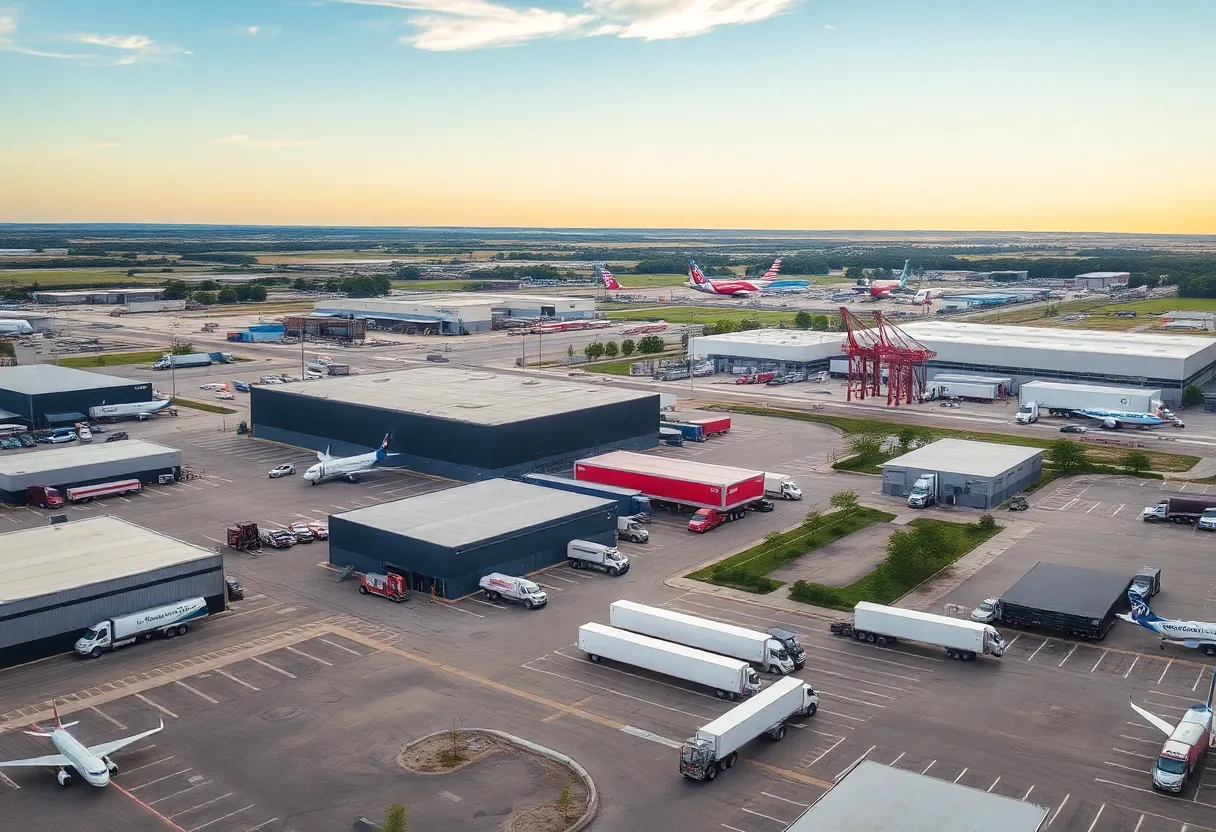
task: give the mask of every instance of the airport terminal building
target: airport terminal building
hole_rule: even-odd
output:
[[[1161,388],[1164,402],[1177,405],[1186,386],[1202,385],[1216,377],[1216,339],[1196,336],[996,325],[939,320],[925,320],[901,325],[902,330],[938,354],[929,363],[929,376],[939,371],[1013,378],[1015,391],[1020,383],[1037,379],[1133,387]],[[692,338],[689,351],[712,360],[717,372],[740,373],[756,370],[806,371],[810,373],[829,370],[833,358],[839,363],[844,356],[845,334],[775,329],[749,331]]]

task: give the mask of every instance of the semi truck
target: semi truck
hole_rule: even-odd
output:
[[[618,505],[617,517],[631,517],[641,522],[650,522],[651,507],[649,499],[635,488],[624,488],[539,473],[529,473],[520,478],[525,483],[617,501]]]
[[[573,569],[587,569],[607,572],[615,578],[629,571],[630,563],[628,557],[620,553],[616,548],[585,540],[571,540],[567,546],[568,565]]]
[[[742,508],[749,503],[763,498],[765,487],[763,472],[622,451],[579,460],[574,465],[575,480],[635,489],[649,498],[652,505],[676,511],[704,508],[726,511]]]
[[[630,665],[712,689],[719,698],[735,700],[758,692],[761,686],[758,674],[747,662],[722,656],[596,623],[587,623],[579,628],[577,646],[594,663],[606,659]]]
[[[1000,385],[988,382],[978,382],[944,381],[937,378],[927,384],[921,398],[926,400],[953,398],[961,398],[970,400],[991,402],[999,397]]]
[[[665,609],[653,607],[621,599],[610,604],[610,623],[613,627],[745,661],[775,675],[784,675],[794,671],[795,665],[782,643],[766,633]]]
[[[189,623],[207,617],[209,612],[206,600],[201,597],[193,597],[176,602],[104,620],[95,624],[76,642],[74,650],[78,656],[97,658],[104,651],[128,645],[140,639],[150,639],[158,633],[167,638],[183,636],[187,633]]]
[[[765,494],[785,500],[797,501],[802,499],[802,491],[788,474],[765,472],[764,477]]]
[[[814,689],[800,680],[792,677],[779,680],[746,702],[740,704],[698,730],[694,736],[685,740],[680,749],[679,773],[690,779],[712,781],[718,773],[735,766],[740,748],[765,733],[775,743],[786,736],[788,720],[795,717],[813,716],[817,710],[819,698]]]
[[[1157,505],[1144,508],[1142,512],[1142,521],[1146,522],[1169,521],[1176,523],[1195,523],[1204,515],[1205,511],[1216,507],[1216,495],[1205,496],[1197,495],[1173,495],[1163,498]]]
[[[664,414],[660,417],[664,425],[682,429],[686,427],[694,429],[685,433],[685,438],[694,441],[701,441],[712,436],[728,432],[731,428],[731,416],[720,416],[700,418],[680,418]]]
[[[1085,409],[1104,409],[1142,413],[1151,413],[1161,404],[1161,389],[1128,388],[1040,381],[1033,381],[1021,385],[1019,392],[1019,402],[1024,407],[1032,403],[1041,411],[1045,410],[1053,416],[1069,416],[1075,411]],[[1018,416],[1023,416],[1020,409]]]
[[[664,421],[663,425],[679,432],[684,441],[701,442],[705,440],[705,434],[702,426],[693,424]]]
[[[207,366],[213,363],[212,357],[206,353],[195,353],[184,355],[174,355],[166,354],[152,365],[153,370],[167,370],[173,368],[181,368]]]
[[[853,621],[831,623],[830,629],[833,634],[880,645],[894,644],[901,640],[924,643],[944,648],[950,658],[971,662],[978,655],[1002,656],[1005,650],[1005,641],[998,631],[990,625],[918,611],[887,606],[863,601],[855,605]]]

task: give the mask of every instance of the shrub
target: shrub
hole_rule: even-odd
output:
[[[824,606],[835,607],[844,606],[844,601],[838,589],[800,580],[794,583],[790,591],[791,597],[802,602]]]
[[[979,519],[976,525],[979,530],[984,531],[989,531],[995,528],[996,524],[994,516],[990,513],[984,513]]]

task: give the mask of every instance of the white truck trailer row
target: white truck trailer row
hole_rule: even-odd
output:
[[[830,624],[831,633],[881,645],[894,644],[901,640],[917,642],[942,647],[951,658],[966,661],[974,660],[977,655],[1003,656],[1006,644],[999,632],[991,625],[918,611],[887,606],[860,601],[855,607],[853,621]]]

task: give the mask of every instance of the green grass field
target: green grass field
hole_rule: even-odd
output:
[[[99,367],[154,363],[164,355],[164,350],[150,351],[102,354],[95,356],[75,356],[60,358],[58,362],[59,366],[87,369]]]
[[[640,321],[661,320],[671,323],[687,323],[708,324],[721,320],[728,320],[736,323],[745,319],[756,319],[768,327],[782,323],[792,326],[795,313],[764,310],[756,310],[713,307],[681,306],[657,306],[638,309],[619,310],[607,312],[604,317],[620,320],[635,320]]]
[[[1145,300],[1113,303],[1104,298],[1085,299],[1025,308],[1013,307],[966,319],[970,322],[1042,326],[1110,331],[1128,331],[1134,329],[1161,332],[1159,315],[1170,310],[1216,312],[1216,298],[1186,298],[1168,297]],[[1138,312],[1138,317],[1116,317],[1114,313],[1120,310],[1132,310]],[[1086,318],[1073,322],[1063,322],[1062,318],[1076,314],[1085,314]],[[1184,330],[1173,330],[1171,334],[1207,334],[1203,332],[1193,333]],[[1049,316],[1049,307],[1054,314]]]
[[[0,286],[13,286],[26,288],[36,283],[41,287],[51,288],[62,285],[98,283],[150,284],[158,284],[178,276],[177,272],[164,273],[154,272],[141,273],[133,277],[127,277],[125,268],[84,268],[80,269],[0,269]]]
[[[202,411],[224,415],[229,415],[238,412],[233,409],[219,405],[178,397],[171,400],[175,406],[184,407]]]

